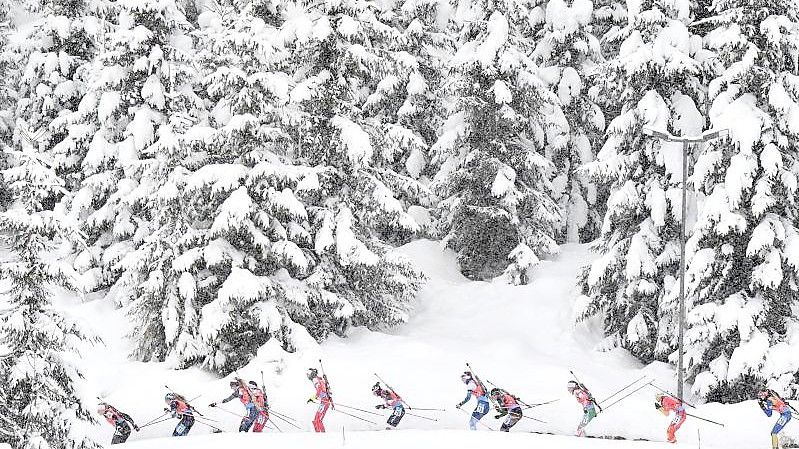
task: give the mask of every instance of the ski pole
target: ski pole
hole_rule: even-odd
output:
[[[299,430],[302,430],[302,428],[295,424],[290,421],[287,420],[281,416],[277,414],[274,414],[274,417],[294,427]]]
[[[493,431],[497,430],[493,428],[487,424],[482,422],[481,420],[478,420],[477,423],[487,428],[492,431]],[[460,408],[457,408],[457,410],[469,416],[472,414]]]
[[[154,424],[163,418],[167,416],[166,415],[170,412],[166,412],[140,426],[139,427],[141,428]]]
[[[278,430],[278,432],[283,433],[282,431],[275,422],[270,420],[269,424],[270,424],[275,427],[276,430]]]
[[[588,395],[590,400],[594,403],[599,410],[599,412],[602,412],[603,410],[599,403],[595,400],[590,392],[590,391],[577,377],[571,369],[570,373],[578,384],[580,386],[585,390]]]
[[[343,407],[348,409],[357,411],[365,413],[380,416],[384,416],[380,413],[379,413],[354,407],[343,404],[339,404],[340,407]]]
[[[529,409],[545,405],[559,401],[561,399],[555,399],[553,400],[547,401],[545,402],[527,405],[524,409]]]
[[[721,423],[704,418],[688,413],[686,413],[686,415],[698,419],[723,427],[725,427],[726,426],[722,423]]]
[[[605,409],[608,409],[614,405],[620,402],[639,391],[647,386],[651,384],[651,382],[646,384],[645,384],[637,388],[631,392],[625,395],[608,405],[606,405]]]
[[[297,423],[296,419],[283,413],[271,408],[269,410],[270,414],[271,413],[281,417],[285,419]]]
[[[646,378],[646,374],[621,389],[617,391],[611,395],[600,401],[599,402],[599,403],[603,403],[614,397],[635,384]]]
[[[206,426],[218,432],[224,432],[223,430],[209,423],[205,422],[201,420],[197,417],[195,417],[195,421],[199,424],[201,424]]]
[[[542,423],[547,424],[547,422],[530,416],[526,416],[522,415],[522,418],[528,419]]]
[[[437,419],[414,414],[410,413],[406,413],[406,415],[418,418],[436,422],[439,420]]]
[[[409,410],[424,411],[438,411],[442,412],[446,411],[445,409],[435,408],[424,408],[412,407],[414,408],[408,407]]]
[[[375,425],[378,424],[374,422],[364,418],[356,416],[357,415],[351,414],[337,409],[333,409],[338,413],[342,414],[371,424]]]
[[[170,417],[165,417],[165,418],[146,423],[146,424],[139,426],[139,429],[145,428],[146,427],[164,422],[165,422],[171,419]]]
[[[244,418],[244,416],[240,415],[239,414],[226,409],[218,406],[214,406],[216,407],[210,407],[212,408],[220,410],[227,413],[235,416],[238,418]]]
[[[696,409],[696,406],[693,405],[685,401],[681,398],[678,398],[674,395],[670,393],[670,392],[659,387],[653,383],[650,383],[651,386],[665,394],[677,399],[682,403]]]

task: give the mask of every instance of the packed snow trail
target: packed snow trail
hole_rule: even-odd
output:
[[[523,442],[515,438],[534,438],[527,443],[563,441],[567,449],[570,445],[623,444],[572,438],[541,440],[525,432],[539,431],[572,436],[582,416],[580,405],[565,390],[572,369],[600,401],[645,374],[662,387],[674,390],[674,370],[660,362],[644,368],[624,350],[597,351],[603,336],[599,319],[574,325],[573,306],[578,294],[574,280],[581,266],[593,259],[586,245],[566,245],[554,260],[542,262],[528,286],[468,281],[458,271],[453,254],[431,241],[416,241],[398,249],[421,267],[430,279],[408,324],[381,333],[356,328],[345,338],[333,337],[314,349],[286,355],[276,344],[266,344],[252,363],[238,371],[244,379],[260,382],[263,370],[269,402],[275,411],[294,417],[304,432],[312,431],[311,422],[316,406],[305,402],[314,392],[304,373],[323,359],[336,403],[384,414],[379,416],[356,413],[376,424],[353,419],[335,410],[329,411],[324,423],[332,435],[296,437],[255,435],[251,438],[289,438],[278,446],[311,448],[316,440],[324,447],[340,443],[342,426],[348,432],[384,429],[388,414],[374,409],[381,401],[370,393],[377,373],[418,413],[436,421],[405,415],[398,429],[437,430],[433,433],[409,431],[408,435],[430,435],[434,442],[460,433],[438,432],[447,429],[466,429],[469,415],[476,404],[473,399],[459,411],[454,408],[467,393],[460,377],[468,361],[483,380],[493,382],[531,404],[559,398],[557,402],[524,412],[548,423],[524,419],[510,431],[527,436],[492,436]],[[143,423],[161,413],[166,384],[190,398],[202,395],[191,402],[223,429],[235,432],[244,409],[239,402],[224,403],[224,412],[206,406],[231,394],[227,379],[219,379],[199,369],[171,370],[168,363],[140,363],[126,360],[128,345],[122,337],[130,330],[123,312],[100,300],[83,305],[84,316],[106,342],[85,354],[87,379],[97,390],[85,393],[88,399],[99,393],[116,407]],[[711,404],[689,412],[728,424],[724,429],[689,418],[677,434],[678,444],[696,444],[701,430],[702,446],[749,449],[770,447],[769,431],[775,420],[766,418],[753,401],[727,406]],[[587,434],[664,441],[668,419],[653,408],[655,389],[646,388],[602,413],[587,426]],[[130,442],[170,435],[178,420],[170,420],[133,433]],[[405,432],[358,433],[379,439],[381,448]],[[104,423],[91,429],[100,441],[110,441],[113,428]],[[196,423],[190,435],[210,434],[211,428]],[[495,429],[500,427],[492,411],[481,421]],[[297,429],[276,420],[284,433],[298,433]],[[413,408],[447,408],[447,412],[417,412]],[[784,432],[788,435],[797,435],[791,422]],[[480,432],[472,438],[489,438]]]
[[[418,430],[396,430],[381,432],[371,431],[343,432],[340,428],[324,434],[305,433],[256,435],[250,434],[218,434],[177,438],[165,438],[153,439],[132,443],[127,446],[132,449],[208,449],[263,447],[278,449],[335,449],[339,448],[354,449],[414,449],[487,448],[526,449],[535,448],[558,449],[675,449],[673,444],[636,441],[621,441],[598,439],[582,439],[553,435],[541,435],[526,433],[477,432],[449,430],[426,431]],[[696,446],[682,445],[686,449]]]

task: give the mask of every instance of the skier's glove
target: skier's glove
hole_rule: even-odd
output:
[[[140,431],[140,427],[134,424],[134,426],[133,426],[135,431],[138,431],[136,432]]]
[[[498,414],[494,416],[494,419],[499,419],[504,415]]]
[[[662,404],[659,402],[655,402],[654,405],[657,410],[660,410],[662,408]]]
[[[215,402],[211,403],[207,406],[210,407],[212,408],[217,406],[217,403]]]
[[[463,405],[462,401],[460,404],[459,402],[456,406],[457,409],[460,409]]]
[[[374,407],[377,409],[385,409],[386,407],[386,406],[382,404],[379,404]]]
[[[313,397],[312,397],[308,399],[306,403],[311,403],[315,402],[315,398]]]

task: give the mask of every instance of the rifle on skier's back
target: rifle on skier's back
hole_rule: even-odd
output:
[[[328,397],[330,399],[330,403],[331,407],[335,410],[335,404],[333,400],[332,388],[328,379],[325,372],[322,361],[323,360],[319,359],[320,368],[322,372],[322,377],[325,383],[326,388]]]
[[[577,383],[578,387],[584,391],[587,395],[589,399],[599,410],[599,413],[603,411],[602,407],[599,404],[595,399],[588,388],[579,380],[572,370],[570,370],[570,373],[573,377]]]
[[[488,390],[485,386],[485,385],[473,369],[467,361],[466,365],[469,370],[469,371],[477,384],[487,396]]]

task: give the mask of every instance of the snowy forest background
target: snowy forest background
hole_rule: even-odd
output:
[[[0,441],[13,441],[25,430],[24,420],[51,419],[36,411],[46,403],[65,424],[37,437],[45,441],[67,441],[69,415],[89,418],[74,391],[79,372],[71,354],[77,340],[94,338],[58,312],[51,302],[58,288],[117,303],[137,322],[135,360],[170,362],[177,368],[199,365],[224,375],[245,364],[266,341],[276,338],[287,352],[359,325],[379,329],[406,321],[425,278],[412,264],[387,250],[416,238],[435,238],[457,253],[462,272],[469,278],[523,284],[535,275],[535,266],[566,242],[592,242],[600,256],[582,272],[579,318],[604,316],[607,348],[624,347],[642,361],[675,361],[678,297],[681,147],[644,136],[644,125],[684,136],[727,127],[731,135],[694,149],[689,159],[686,365],[695,393],[711,401],[739,401],[768,381],[790,394],[799,390],[799,206],[795,200],[799,170],[799,6],[794,0],[596,0],[381,0],[1,0],[0,5],[0,207],[7,253],[0,262],[4,288],[0,307],[0,436]],[[92,443],[72,434],[78,447]]]

